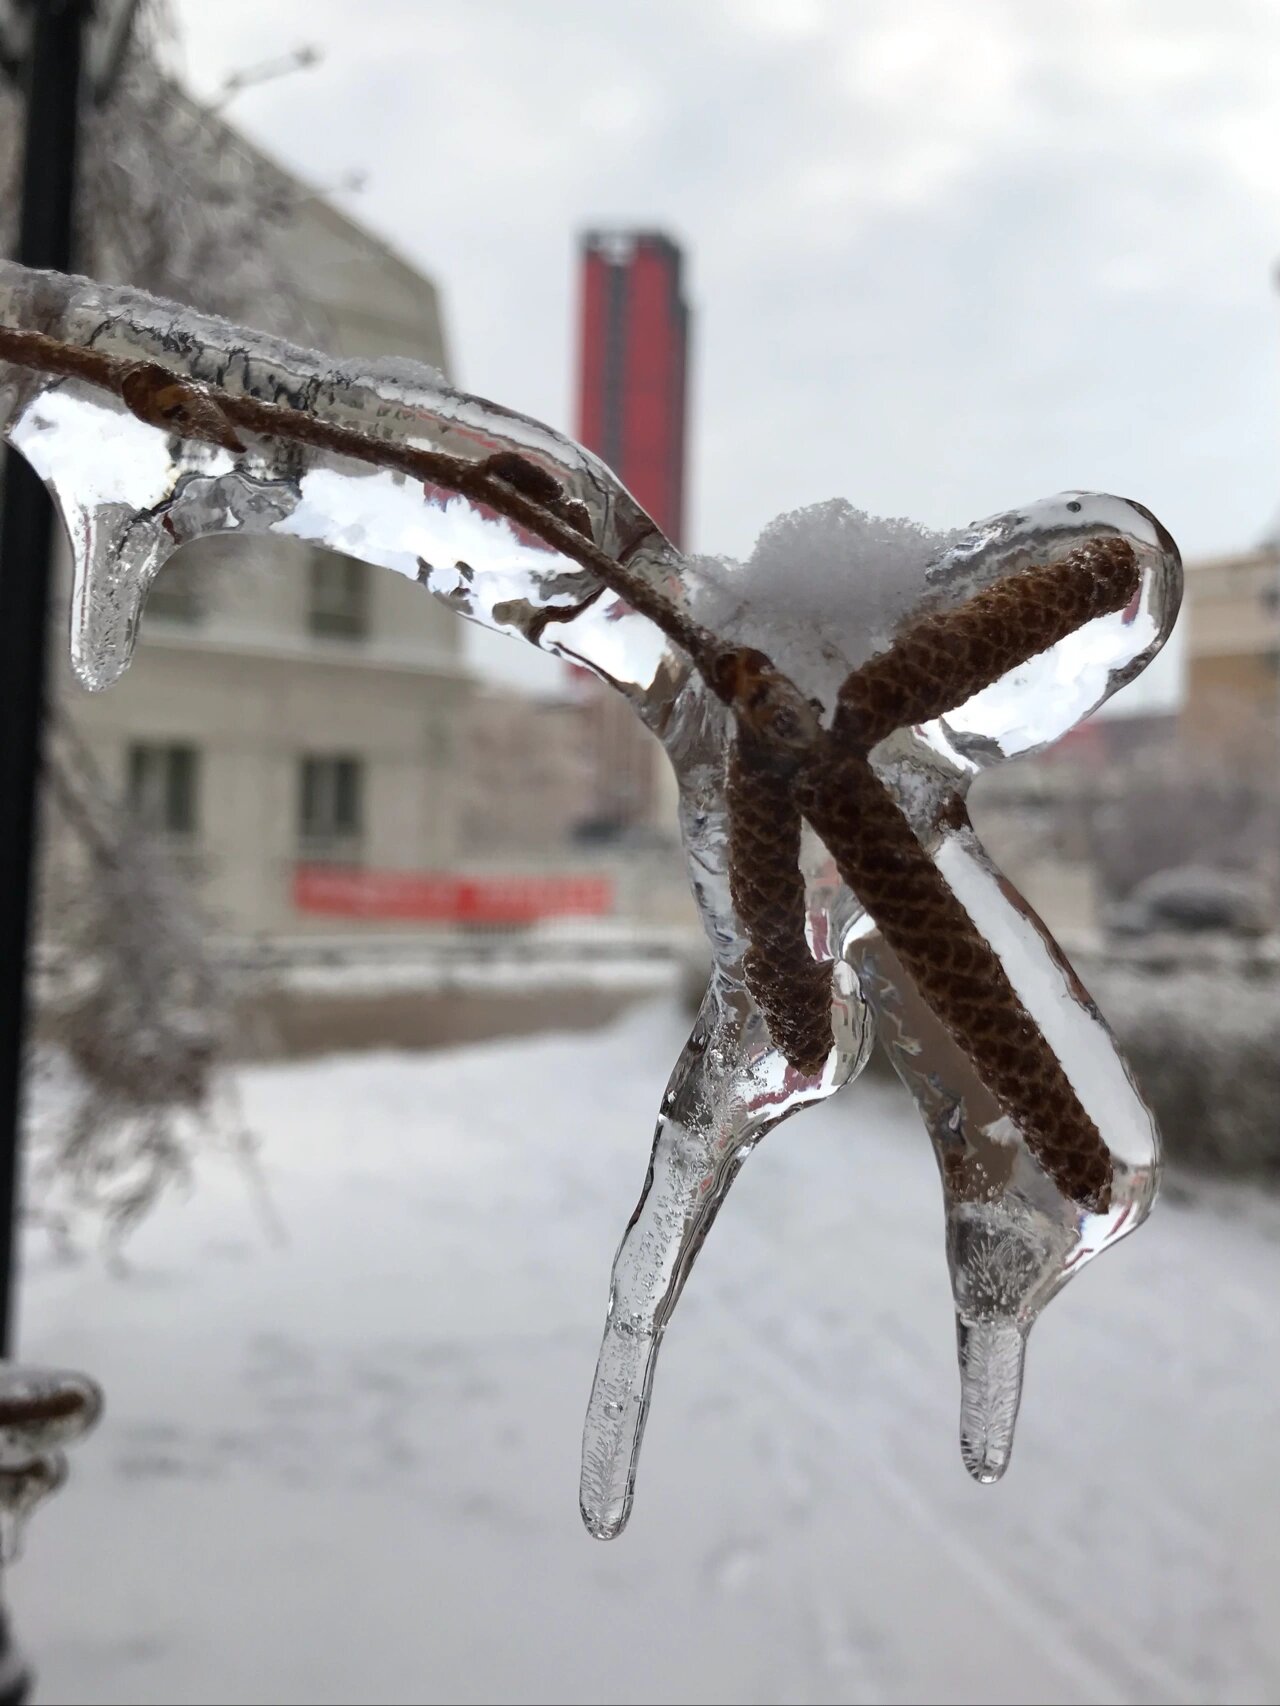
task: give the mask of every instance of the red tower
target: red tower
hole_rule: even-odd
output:
[[[582,301],[577,432],[580,441],[607,461],[672,542],[682,546],[684,525],[688,309],[682,294],[682,254],[670,237],[651,231],[592,231],[582,236]]]

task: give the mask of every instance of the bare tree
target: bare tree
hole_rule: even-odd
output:
[[[191,98],[164,68],[164,57],[176,38],[168,0],[143,0],[124,62],[108,101],[85,112],[77,201],[77,258],[81,271],[110,282],[134,285],[229,317],[250,314],[281,335],[302,336],[315,333],[303,312],[290,268],[271,241],[300,199],[297,184],[244,142],[214,111]],[[21,167],[22,97],[7,82],[0,85],[0,237],[6,255],[15,237]]]
[[[1106,771],[1104,788],[1090,803],[1088,818],[1090,846],[1104,891],[1112,900],[1128,896],[1142,881],[1175,865],[1251,876],[1274,906],[1279,875],[1276,850],[1280,843],[1280,796],[1275,767],[1275,733],[1270,719],[1236,699],[1215,725],[1198,730],[1202,739],[1182,738],[1132,757]]]
[[[235,986],[210,952],[205,921],[169,853],[111,796],[85,744],[65,717],[54,714],[49,731],[44,809],[51,856],[45,861],[38,978],[42,1000],[38,1039],[32,1052],[29,1120],[32,1154],[30,1213],[56,1236],[67,1240],[74,1221],[87,1210],[117,1239],[138,1221],[167,1185],[189,1176],[192,1145],[212,1140],[228,1147],[257,1177],[252,1144],[232,1086],[219,1069],[234,1031]]]

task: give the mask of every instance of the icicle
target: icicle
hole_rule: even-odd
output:
[[[584,1430],[580,1501],[585,1524],[596,1538],[613,1538],[627,1523],[657,1357],[663,1334],[692,1265],[741,1166],[764,1133],[807,1104],[824,1099],[862,1070],[872,1043],[871,1029],[847,966],[836,973],[833,997],[834,1047],[821,1072],[808,1078],[787,1063],[772,1045],[764,1022],[744,988],[716,975],[664,1095],[645,1186],[614,1263],[606,1325]]]
[[[1001,1315],[971,1321],[957,1314],[957,1340],[962,1389],[961,1408],[961,1453],[966,1469],[975,1480],[985,1484],[998,1480],[1007,1468],[1020,1401],[1026,1345],[1026,1330],[1017,1319]]]
[[[716,962],[711,986],[664,1096],[648,1177],[614,1265],[608,1320],[584,1435],[582,1511],[592,1534],[615,1536],[627,1520],[659,1344],[695,1257],[743,1160],[773,1125],[857,1077],[876,1031],[920,1109],[941,1169],[962,1382],[962,1458],[976,1479],[996,1480],[1009,1461],[1028,1331],[1045,1303],[1095,1254],[1142,1222],[1156,1194],[1157,1134],[1101,1019],[1040,922],[987,859],[965,820],[964,794],[980,769],[1053,742],[1137,674],[1168,637],[1181,591],[1175,544],[1143,507],[1105,494],[1067,493],[944,536],[865,516],[841,500],[778,519],[745,564],[679,557],[605,466],[543,425],[448,388],[435,373],[408,363],[342,364],[139,295],[0,264],[0,328],[53,340],[66,352],[55,378],[0,366],[0,417],[59,502],[76,556],[72,657],[88,686],[106,686],[127,664],[146,591],[167,554],[189,538],[225,531],[296,536],[408,575],[460,614],[586,666],[621,691],[663,743],[678,780],[689,877]],[[750,990],[769,984],[732,897],[753,892],[734,859],[726,777],[735,721],[676,634],[711,633],[735,670],[762,665],[793,684],[789,716],[833,743],[858,722],[841,695],[867,680],[896,714],[850,751],[843,772],[895,845],[861,871],[884,898],[865,913],[849,871],[868,850],[858,811],[811,771],[770,773],[777,794],[825,833],[836,860],[808,833],[802,891],[788,899],[815,962],[831,962],[831,1050],[819,1071],[787,1061]],[[474,470],[488,470],[633,575],[630,604],[608,590],[551,525],[517,525],[477,493]],[[1088,1187],[1049,1166],[1055,1098],[1098,1146]],[[1040,1069],[1040,1105],[1027,1091],[1011,1114],[1004,1044]],[[912,932],[913,894],[947,915],[936,942]],[[386,467],[373,467],[333,437],[349,428],[385,447]],[[308,430],[281,437],[263,406],[301,410]],[[441,477],[421,475],[422,454],[455,459]],[[792,946],[810,995],[819,975]],[[786,746],[764,746],[766,772]]]

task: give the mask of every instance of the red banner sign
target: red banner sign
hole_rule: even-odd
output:
[[[542,919],[567,916],[603,916],[613,911],[613,882],[602,875],[540,874],[504,876],[462,876],[453,874],[382,871],[343,866],[301,865],[294,868],[293,901],[299,911],[338,917],[485,924],[530,924]]]

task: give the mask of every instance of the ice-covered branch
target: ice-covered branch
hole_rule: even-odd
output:
[[[1147,510],[1126,500],[1071,492],[940,537],[831,504],[775,523],[745,566],[679,556],[607,467],[540,423],[451,389],[432,371],[400,361],[347,365],[128,291],[0,267],[0,407],[7,433],[59,500],[77,558],[72,657],[89,686],[105,686],[127,663],[143,598],[162,561],[182,542],[210,532],[289,534],[408,574],[461,614],[585,665],[620,691],[662,740],[678,779],[690,878],[717,963],[708,997],[664,1097],[648,1180],[615,1264],[608,1328],[584,1443],[583,1510],[594,1533],[615,1534],[625,1522],[659,1343],[691,1263],[745,1154],[780,1119],[848,1083],[864,1061],[873,1023],[924,1117],[942,1169],[962,1371],[964,1460],[979,1479],[995,1479],[1007,1463],[1027,1330],[1047,1299],[1100,1248],[1141,1222],[1155,1193],[1154,1129],[1094,1008],[1034,915],[987,861],[968,824],[963,796],[978,769],[1053,741],[1145,666],[1171,628],[1180,586],[1176,546]]]
[[[886,817],[872,809],[881,792],[864,765],[871,748],[903,725],[927,721],[962,703],[1095,617],[1125,607],[1137,592],[1138,570],[1131,546],[1088,546],[946,613],[924,617],[842,685],[835,725],[827,730],[796,686],[764,654],[726,643],[689,615],[674,562],[665,586],[628,566],[628,558],[659,537],[636,509],[631,536],[614,557],[595,542],[592,511],[555,470],[514,448],[493,449],[480,460],[370,426],[357,427],[324,413],[325,393],[302,370],[301,353],[278,347],[257,360],[278,369],[271,396],[230,380],[255,366],[250,333],[233,333],[237,363],[228,363],[227,328],[210,324],[220,333],[216,352],[200,342],[196,325],[160,339],[170,366],[55,337],[26,327],[0,325],[0,359],[46,377],[74,381],[113,395],[138,419],[184,441],[248,457],[252,440],[306,447],[446,489],[519,525],[589,571],[687,653],[712,691],[732,707],[739,727],[732,808],[735,898],[754,942],[746,977],[790,1061],[807,1072],[817,1071],[830,1048],[829,985],[805,950],[796,791],[802,784],[809,818],[830,848],[841,871],[916,981],[931,989],[945,1024],[970,1056],[983,1056],[1008,1114],[1021,1121],[1042,1160],[1077,1198],[1105,1207],[1110,1169],[1104,1142],[1054,1065],[1051,1052],[970,920],[941,893],[930,863],[890,800]],[[1007,1047],[989,1047],[990,1014],[945,994],[954,981],[941,956],[939,929],[919,930],[920,905],[910,917],[889,890],[875,885],[868,865],[866,824],[876,818],[894,840],[895,858],[917,899],[928,889],[934,926],[944,914],[972,972],[1028,1038],[1025,1060],[1006,1067]],[[759,819],[783,823],[795,813],[784,860],[796,878],[789,886]],[[861,778],[862,809],[851,819],[834,805],[855,796],[853,778]],[[39,288],[57,292],[66,283],[44,277]],[[309,407],[281,399],[303,392]],[[788,886],[794,891],[785,907],[775,903]]]
[[[499,450],[479,461],[404,440],[381,436],[326,417],[316,406],[309,410],[186,377],[174,367],[107,354],[94,347],[64,342],[37,331],[0,326],[0,360],[48,378],[76,380],[119,397],[135,417],[187,442],[212,444],[243,455],[249,449],[241,436],[304,446],[412,478],[467,498],[529,532],[587,570],[651,621],[713,678],[721,650],[712,634],[691,620],[675,598],[629,567],[627,560],[657,529],[640,528],[615,558],[599,547],[592,536],[592,516],[582,500],[568,495],[546,466],[515,450]],[[198,372],[209,352],[196,350],[189,365]]]

